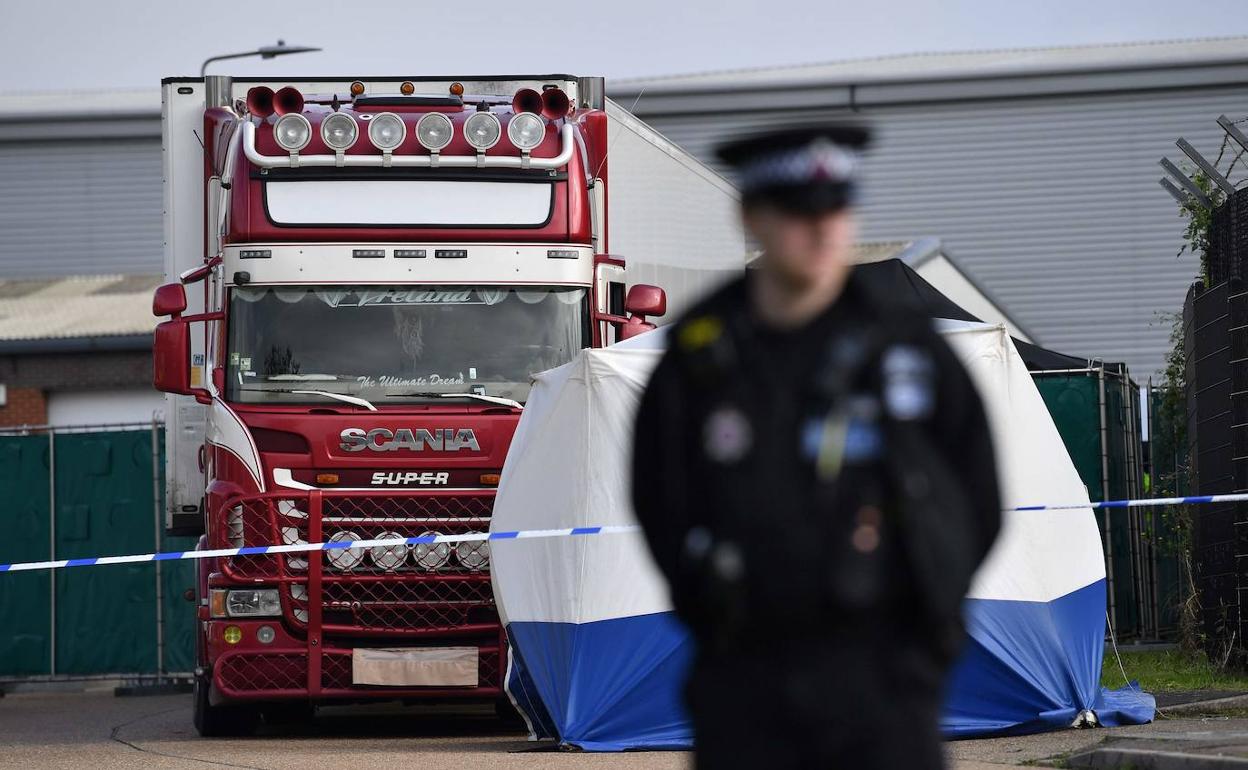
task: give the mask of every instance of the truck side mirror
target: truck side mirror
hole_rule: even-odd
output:
[[[629,314],[627,319],[619,325],[619,340],[626,340],[655,328],[655,324],[646,320],[646,316],[663,316],[666,311],[666,296],[664,290],[653,285],[637,284],[629,289],[625,302],[625,312]]]
[[[176,318],[159,324],[155,330],[153,348],[153,384],[156,389],[163,392],[184,395],[206,396],[207,392],[200,388],[192,388],[190,381],[190,322]]]
[[[187,298],[184,286],[180,283],[171,283],[158,287],[153,297],[153,314],[158,317],[165,316],[178,316],[187,309]]]
[[[656,325],[647,321],[641,320],[639,316],[632,315],[625,322],[618,325],[618,336],[620,341],[628,340],[638,335],[655,329]]]
[[[639,316],[643,322],[646,316],[663,316],[666,312],[666,293],[661,287],[645,284],[636,284],[629,289],[625,302],[625,312],[631,315]]]

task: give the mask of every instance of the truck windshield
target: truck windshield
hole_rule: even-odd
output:
[[[438,394],[471,393],[526,401],[532,374],[565,363],[590,340],[587,290],[580,287],[406,286],[280,287],[249,286],[233,289],[230,305],[226,398],[239,403],[321,403],[333,399],[297,391],[345,394],[369,400],[377,405],[446,400]]]

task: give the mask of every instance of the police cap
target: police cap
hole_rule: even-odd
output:
[[[865,125],[848,123],[827,123],[787,128],[730,140],[716,148],[717,156],[736,171],[744,206],[768,205],[797,214],[816,214],[840,209],[852,204],[856,187],[855,182],[860,152],[869,144],[870,132]]]

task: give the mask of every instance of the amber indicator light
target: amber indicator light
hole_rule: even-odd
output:
[[[337,484],[339,481],[339,475],[336,473],[318,473],[315,478],[317,484]]]
[[[464,87],[462,83],[458,82],[453,82],[449,88],[450,93],[457,96],[462,96],[464,92]]]
[[[486,474],[481,474],[479,478],[481,484],[485,486],[498,486],[500,479],[500,474],[494,473],[488,473]]]
[[[404,95],[412,95],[414,92],[414,85],[411,81],[406,81],[401,84],[400,88],[400,92]]]
[[[222,589],[214,589],[209,592],[210,605],[210,616],[214,618],[223,618],[228,616],[226,604],[227,591]]]
[[[365,87],[361,81],[353,81],[350,86],[350,93],[354,96],[358,96],[364,93]]]

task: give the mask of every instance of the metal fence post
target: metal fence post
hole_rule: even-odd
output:
[[[49,426],[47,430],[48,446],[49,487],[48,491],[49,507],[49,560],[56,560],[56,483],[55,430]],[[50,660],[49,675],[56,676],[57,640],[57,611],[56,570],[49,571],[50,609],[50,627],[49,631],[50,647]]]
[[[1100,430],[1102,501],[1110,500],[1109,481],[1108,438],[1105,372],[1103,362],[1098,369],[1098,386]],[[1113,561],[1112,524],[1111,513],[1113,509],[1105,508],[1102,516],[1103,522],[1108,600],[1108,612],[1113,628],[1119,628],[1115,592],[1115,573]]]
[[[160,499],[159,458],[159,438],[157,417],[153,415],[151,426],[152,476],[153,509],[154,517],[154,549],[157,553],[163,550],[161,538],[162,534],[162,508]],[[157,675],[162,678],[165,674],[165,640],[163,596],[162,561],[156,560],[155,565],[156,645]]]

